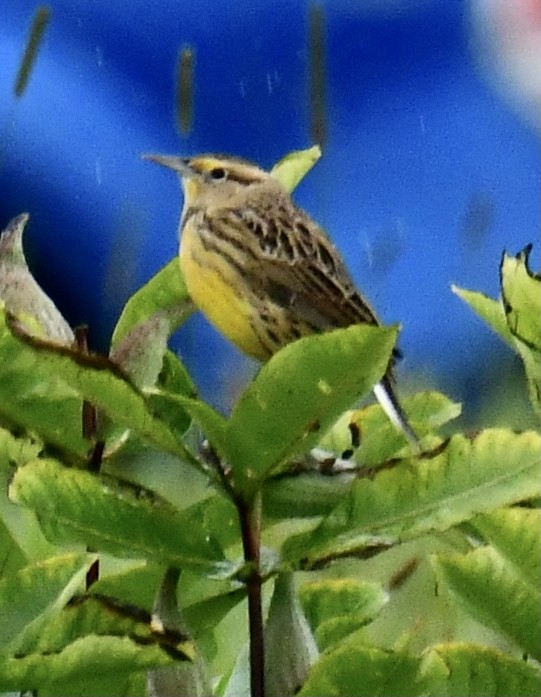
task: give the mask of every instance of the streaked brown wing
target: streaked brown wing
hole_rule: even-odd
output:
[[[348,326],[355,323],[379,324],[375,313],[357,290],[339,253],[324,233],[305,213],[288,202],[288,207],[278,208],[278,215],[271,217],[263,216],[253,209],[243,211],[244,222],[255,237],[250,241],[258,243],[258,258],[255,282],[261,293],[266,294],[277,304],[287,309],[301,320],[322,331],[332,328]]]

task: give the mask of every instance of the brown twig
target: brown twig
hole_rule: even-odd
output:
[[[239,516],[245,561],[251,566],[246,582],[248,609],[250,652],[250,677],[251,697],[264,697],[265,692],[264,677],[264,633],[261,592],[262,588],[262,579],[260,571],[261,508],[261,496],[259,493],[253,502],[248,503],[239,498],[236,503]]]
[[[87,461],[87,470],[96,474],[100,472],[105,443],[97,440],[97,414],[95,406],[84,399],[82,410],[82,433],[83,437],[91,442],[92,446]],[[76,328],[74,332],[76,345],[79,352],[84,355],[88,355],[88,326],[83,325]],[[88,569],[85,580],[86,590],[99,580],[100,570],[99,559],[96,559]],[[92,551],[90,547],[87,547],[87,551]]]

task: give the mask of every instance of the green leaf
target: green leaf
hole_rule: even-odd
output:
[[[527,346],[517,339],[516,342],[517,346],[517,350],[522,359],[528,383],[528,391],[531,404],[538,415],[541,415],[541,356],[537,351],[533,351]]]
[[[485,546],[464,555],[440,555],[434,558],[434,564],[439,577],[451,590],[458,599],[475,618],[493,628],[504,633],[518,644],[522,650],[539,659],[541,655],[541,592],[538,584],[534,587],[524,581],[511,565],[492,546]]]
[[[452,287],[453,291],[467,302],[521,357],[524,363],[532,403],[537,412],[541,414],[541,277],[531,272],[528,267],[528,260],[531,249],[530,244],[526,249],[515,257],[503,255],[500,270],[500,280],[502,303],[492,300],[481,294]]]
[[[137,671],[147,670],[153,667],[173,664],[175,659],[157,645],[146,646],[138,644],[136,640],[126,637],[90,635],[75,641],[57,654],[33,654],[23,657],[13,657],[0,654],[0,690],[5,691],[11,690],[24,691],[37,690],[41,693],[50,690],[56,695],[60,694],[111,695],[111,682],[115,682]],[[94,689],[89,692],[89,685]]]
[[[317,145],[305,150],[293,151],[281,159],[271,170],[271,175],[278,180],[287,191],[291,192],[319,159],[321,155],[320,147]]]
[[[489,647],[465,643],[461,644],[440,644],[425,652],[424,671],[436,678],[429,694],[433,697],[504,697],[509,696],[538,697],[541,691],[541,674],[538,667]]]
[[[511,334],[539,353],[541,349],[541,277],[532,273],[528,267],[528,260],[531,249],[531,245],[515,257],[503,255],[500,271],[501,288],[506,318]]]
[[[310,697],[328,695],[335,697],[374,697],[415,697],[427,694],[427,682],[419,673],[420,659],[403,652],[391,652],[359,645],[351,645],[346,642],[323,654],[313,667],[306,682],[298,693],[298,697]]]
[[[31,460],[36,458],[43,448],[42,444],[28,437],[16,437],[10,432],[0,427],[0,471],[6,471],[10,472],[13,466],[22,465]]]
[[[38,335],[68,345],[74,341],[74,335],[71,329],[55,305],[36,282],[28,267],[24,255],[22,241],[24,230],[30,216],[25,213],[12,219],[0,237],[0,301],[4,302],[7,310],[11,313],[18,316],[23,322],[28,316],[36,321],[27,327],[30,331],[34,330],[37,322]]]
[[[503,306],[501,302],[490,298],[481,293],[468,290],[452,285],[451,287],[452,291],[468,304],[472,310],[488,324],[511,348],[515,348],[513,337],[510,331],[507,323]]]
[[[538,414],[541,414],[541,277],[532,273],[528,267],[528,259],[531,249],[531,245],[515,257],[510,257],[504,254],[500,270],[501,290],[507,323],[514,339],[515,347],[523,361],[528,382],[529,392],[531,401]]]
[[[318,654],[315,642],[301,607],[295,590],[294,577],[292,573],[277,575],[265,630],[265,650],[266,660],[265,683],[267,697],[294,697],[298,687],[304,683],[310,667],[316,659]]]
[[[220,548],[201,526],[196,526],[189,512],[176,510],[173,506],[148,490],[119,482],[110,478],[99,477],[84,471],[66,468],[54,460],[38,460],[23,467],[15,475],[9,492],[13,500],[34,510],[47,537],[58,543],[82,543],[121,557],[146,558],[177,567],[213,568],[224,559]]]
[[[198,638],[205,632],[213,631],[223,618],[246,597],[246,592],[244,588],[238,588],[238,589],[210,597],[187,606],[184,613],[188,624]]]
[[[2,512],[0,509],[0,548],[2,551],[2,576],[9,576],[20,568],[26,563],[27,559],[22,547],[18,543],[16,538],[3,520]]]
[[[36,361],[34,354],[13,337],[7,326],[5,312],[0,309],[0,416],[31,432],[39,434],[42,439],[80,457],[85,457],[90,444],[82,437],[81,417],[82,409],[82,399],[78,393],[40,361]]]
[[[533,588],[537,589],[541,580],[541,511],[537,509],[515,508],[507,508],[478,516],[472,521],[473,526],[483,537],[486,541],[494,546],[506,561],[510,564],[526,583],[531,584]]]
[[[156,592],[165,570],[163,565],[139,559],[121,560],[117,558],[114,562],[113,570],[109,570],[103,563],[100,572],[100,577],[92,585],[91,591],[92,595],[113,597],[130,605],[145,609],[151,612]]]
[[[167,625],[167,632],[163,631],[159,623],[149,612],[111,597],[93,594],[85,595],[78,594],[73,596],[65,606],[57,612],[39,632],[25,632],[10,648],[10,653],[21,657],[33,654],[44,654],[57,653],[76,640],[92,634],[103,636],[111,635],[120,636],[129,636],[141,644],[155,644],[162,647],[181,661],[193,661],[195,657],[194,645],[185,632],[180,629]]]
[[[130,298],[125,306],[116,326],[112,340],[112,347],[116,346],[127,335],[131,329],[158,314],[167,320],[169,325],[169,334],[173,333],[195,310],[187,291],[177,257],[175,257]]]
[[[85,574],[95,557],[85,554],[69,554],[55,557],[23,567],[14,574],[0,580],[0,615],[2,619],[0,630],[0,649],[6,648],[19,635],[30,627],[34,633],[39,633],[43,628],[81,586],[84,580]]]
[[[159,407],[160,413],[164,413],[168,409],[174,412],[175,409],[184,409],[200,426],[205,436],[220,455],[227,457],[228,450],[226,440],[227,421],[223,416],[206,403],[198,399],[176,394],[177,395],[156,390],[151,393],[152,399],[160,398],[161,402]]]
[[[168,427],[171,433],[175,435],[181,445],[182,439],[186,432],[191,422],[190,410],[186,407],[192,400],[186,400],[182,395],[174,394],[158,388],[149,388],[144,391],[146,403],[155,418]],[[190,459],[191,464],[196,464],[192,457]]]
[[[249,499],[260,487],[262,481],[290,459],[309,450],[316,445],[322,434],[353,401],[368,391],[381,377],[385,371],[396,339],[396,329],[356,325],[347,328],[301,339],[284,347],[267,362],[239,399],[228,422],[222,453],[231,467],[235,486]]]
[[[186,368],[175,353],[169,350],[163,355],[162,369],[158,379],[158,387],[168,392],[194,398],[198,395],[194,384]]]
[[[388,595],[379,584],[351,579],[333,579],[313,582],[305,584],[300,588],[300,599],[310,625],[314,630],[318,646],[322,652],[375,619],[388,601]]]
[[[0,383],[4,389],[6,373],[12,393],[16,395],[21,386],[29,393],[27,397],[32,409],[30,413],[36,423],[23,423],[27,427],[42,432],[40,420],[44,409],[35,398],[40,391],[46,395],[45,404],[54,394],[54,401],[62,403],[61,396],[75,398],[79,406],[82,397],[106,413],[114,422],[130,429],[146,440],[167,451],[193,461],[183,444],[164,422],[155,417],[143,395],[110,359],[95,355],[87,355],[31,337],[5,321],[5,317],[0,317]],[[56,435],[54,442],[66,443],[80,451],[89,447],[86,441],[73,435],[81,432],[79,407],[77,428],[74,423],[71,401],[69,415],[59,410],[48,416],[55,421]]]
[[[12,555],[24,554],[25,561],[35,560],[49,556],[54,553],[53,547],[46,541],[32,512],[14,504],[7,497],[8,487],[16,467],[35,459],[42,450],[43,445],[28,438],[17,438],[0,427],[0,519],[5,537],[0,546],[3,551],[2,556],[2,571],[6,574]]]
[[[190,405],[194,401],[204,405],[196,397],[196,389],[186,369],[177,356],[170,351],[166,351],[163,356],[163,363],[161,372],[158,379],[158,386],[154,389],[146,389],[145,394],[148,404],[155,416],[168,425],[172,432],[176,434],[179,440],[184,436],[191,422],[191,416],[182,397],[187,397]],[[207,405],[202,406],[203,410]]]
[[[342,501],[349,491],[355,478],[355,474],[351,472],[339,473],[331,475],[315,472],[295,473],[282,475],[266,481],[263,490],[263,505],[265,516],[270,516],[278,518],[306,518],[325,515],[329,513]]]
[[[371,481],[365,478],[355,481],[342,502],[311,532],[300,535],[287,541],[282,551],[287,559],[297,562],[301,560],[308,565],[332,555],[357,552],[371,546],[389,545],[412,538],[433,530],[443,531],[482,512],[489,511],[537,495],[539,486],[539,463],[541,451],[541,436],[533,432],[518,434],[502,429],[487,429],[472,440],[460,435],[453,436],[445,448],[439,448],[431,457],[426,454],[421,460],[403,462],[392,468],[380,471]]]

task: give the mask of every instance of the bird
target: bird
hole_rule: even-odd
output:
[[[375,312],[356,287],[342,257],[323,229],[303,210],[294,203],[289,193],[273,175],[252,162],[235,156],[216,154],[203,154],[191,157],[149,154],[146,159],[175,171],[180,178],[184,199],[179,228],[180,265],[188,291],[195,305],[210,322],[243,353],[264,362],[285,345],[302,337],[356,324],[380,326]],[[372,390],[391,422],[402,432],[413,447],[418,451],[419,441],[402,408],[395,392],[391,361],[385,374]]]

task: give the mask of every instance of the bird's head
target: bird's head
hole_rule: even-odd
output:
[[[248,188],[268,181],[270,177],[269,173],[249,161],[226,155],[205,154],[186,158],[174,156],[154,155],[144,155],[146,159],[176,171],[181,180],[185,199],[185,207],[197,205],[221,205],[244,191]]]

